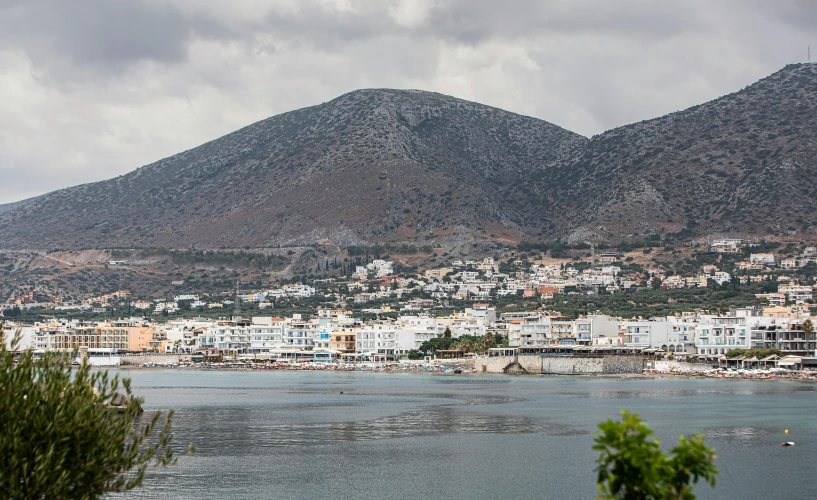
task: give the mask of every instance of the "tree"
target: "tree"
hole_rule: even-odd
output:
[[[21,314],[21,310],[19,306],[15,305],[11,308],[7,309],[3,311],[3,316],[8,317],[19,317]]]
[[[654,290],[658,290],[662,288],[662,284],[663,284],[662,280],[658,277],[654,277],[651,281],[651,286]]]
[[[484,339],[484,347],[486,351],[489,349],[496,347],[497,343],[496,337],[495,337],[493,333],[489,332],[485,334]]]
[[[738,287],[740,283],[740,278],[737,276],[732,276],[730,280],[733,288],[733,290],[738,290]]]
[[[782,356],[782,351],[774,348],[752,348],[748,349],[731,349],[725,353],[728,359],[740,356],[744,356],[748,358],[755,357],[758,359],[762,359],[773,355]]]
[[[806,347],[807,348],[809,344],[809,341],[813,340],[814,328],[813,322],[809,318],[802,323],[801,328],[804,334],[804,338]]]
[[[692,438],[681,436],[678,445],[672,449],[669,457],[661,450],[659,441],[651,438],[653,431],[635,414],[622,410],[622,422],[608,420],[599,424],[600,431],[596,434],[593,449],[601,452],[597,462],[597,485],[601,493],[598,498],[607,499],[633,499],[638,500],[693,499],[692,486],[702,479],[714,487],[717,468],[713,462],[715,458],[714,451],[705,445],[701,435]]]
[[[434,353],[439,350],[447,350],[452,348],[457,344],[457,340],[450,337],[437,337],[428,340],[422,343],[419,349],[425,355],[429,355],[430,353]]]
[[[424,354],[421,352],[417,350],[411,349],[407,354],[408,359],[411,360],[420,360],[424,359]]]
[[[55,498],[71,498],[96,499],[113,492],[127,491],[140,486],[148,468],[175,464],[171,424],[172,410],[165,415],[159,411],[149,418],[141,413],[142,399],[132,396],[129,379],[109,378],[107,371],[92,371],[86,362],[73,371],[67,360],[52,352],[34,360],[31,350],[22,353],[15,364],[15,356],[2,345],[0,349],[0,490],[5,498],[28,499]],[[121,382],[126,398],[117,393]],[[122,404],[121,413],[112,403]]]

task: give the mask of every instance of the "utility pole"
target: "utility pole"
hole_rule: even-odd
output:
[[[234,316],[233,320],[239,316],[239,302],[240,298],[239,295],[239,290],[240,280],[237,280],[236,285],[236,291],[234,299]]]
[[[595,269],[596,265],[595,245],[594,243],[591,243],[591,269]]]

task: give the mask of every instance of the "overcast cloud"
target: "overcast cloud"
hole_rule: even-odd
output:
[[[810,0],[687,0],[679,3],[650,0],[232,0],[220,2],[201,0],[0,0],[0,203],[11,202],[72,185],[114,177],[275,114],[323,102],[354,89],[372,87],[414,88],[440,92],[540,118],[587,136],[627,123],[659,116],[735,91],[793,62],[805,62],[807,45],[817,46],[817,2]]]

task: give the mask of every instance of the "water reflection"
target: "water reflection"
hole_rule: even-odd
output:
[[[234,408],[213,408],[206,412],[196,412],[177,415],[174,425],[178,429],[196,429],[195,433],[176,436],[181,441],[194,440],[200,453],[217,452],[224,455],[225,449],[241,450],[248,453],[258,449],[297,446],[323,445],[343,442],[394,439],[453,434],[522,434],[539,433],[555,436],[570,436],[587,434],[587,432],[571,426],[523,416],[476,414],[461,412],[450,406],[439,406],[412,412],[408,412],[372,419],[330,423],[296,423],[275,421],[273,416],[266,420],[245,411],[238,411]]]

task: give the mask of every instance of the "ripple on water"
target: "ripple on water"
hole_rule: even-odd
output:
[[[431,379],[433,383],[438,384],[465,385],[492,385],[507,384],[513,381],[509,378],[501,379],[477,379],[458,377],[437,376]]]
[[[597,391],[574,393],[575,396],[586,397],[600,399],[662,399],[684,397],[715,396],[725,394],[742,394],[746,395],[755,393],[751,390],[737,391],[729,391],[706,389],[661,389],[657,390],[625,390]]]
[[[355,441],[364,441],[460,434],[526,434],[539,433],[552,436],[572,436],[588,434],[586,430],[525,416],[474,414],[458,411],[453,407],[441,406],[417,411],[402,413],[368,420],[328,423],[286,423],[273,420],[262,422],[256,418],[251,425],[242,424],[243,432],[230,434],[229,442],[222,440],[217,429],[233,419],[230,411],[211,413],[216,418],[200,421],[194,426],[190,422],[178,421],[174,423],[177,428],[197,428],[196,436],[178,436],[182,440],[194,438],[201,453],[217,452],[223,454],[226,449],[233,449],[237,453],[248,453],[258,449],[297,446],[313,446]],[[180,414],[179,419],[186,418]]]
[[[759,441],[764,440],[778,431],[768,427],[734,426],[736,427],[724,426],[704,427],[702,434],[706,440],[725,440],[737,444],[754,444]]]

